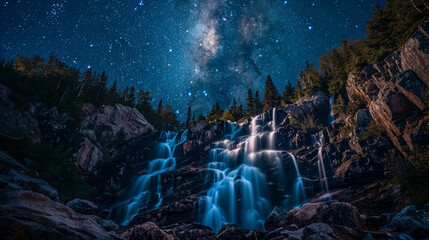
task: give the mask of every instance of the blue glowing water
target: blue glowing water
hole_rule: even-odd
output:
[[[236,224],[245,229],[257,229],[264,230],[264,222],[273,209],[270,198],[269,188],[265,174],[257,167],[264,161],[277,165],[278,171],[278,181],[285,185],[286,178],[283,166],[283,152],[276,149],[276,136],[277,132],[276,115],[277,110],[273,109],[269,118],[266,114],[254,117],[249,126],[249,135],[245,136],[242,135],[244,125],[238,125],[231,123],[226,127],[229,131],[224,140],[214,143],[209,155],[210,162],[206,167],[212,172],[207,175],[206,181],[210,181],[212,186],[200,202],[201,208],[200,222],[204,225],[211,227],[213,231],[218,232],[225,224]],[[306,201],[304,186],[295,157],[291,155],[297,176],[291,190],[293,197],[293,202],[289,202],[288,206],[298,206]]]
[[[122,225],[128,225],[133,218],[141,211],[147,211],[159,208],[161,205],[163,200],[161,180],[161,174],[174,170],[176,166],[176,160],[174,156],[174,153],[177,146],[184,143],[187,139],[187,129],[180,135],[180,139],[177,139],[180,134],[173,132],[162,132],[160,138],[160,139],[164,139],[164,142],[159,144],[157,158],[150,162],[147,173],[139,176],[137,178],[134,182],[128,194],[128,199],[113,207],[116,217]]]

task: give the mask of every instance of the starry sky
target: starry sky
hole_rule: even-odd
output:
[[[111,83],[115,78],[122,89],[127,85],[135,85],[137,89],[147,90],[152,94],[154,107],[160,99],[172,106],[182,121],[188,105],[192,106],[193,112],[206,114],[218,100],[223,108],[227,108],[234,97],[244,104],[248,88],[260,91],[262,96],[266,76],[270,73],[278,90],[282,92],[288,80],[296,84],[298,74],[305,66],[306,60],[317,66],[318,57],[325,52],[340,45],[342,35],[351,40],[365,38],[365,22],[370,19],[375,5],[385,6],[385,0],[87,0],[0,0],[0,58],[15,59],[17,54],[28,56],[35,54],[47,58],[51,52],[66,63],[84,71],[89,67],[98,72],[106,71]]]

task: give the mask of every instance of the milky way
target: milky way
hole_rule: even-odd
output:
[[[189,104],[195,113],[206,113],[217,100],[226,109],[234,97],[244,103],[248,87],[262,91],[266,76],[270,73],[278,89],[282,92],[288,79],[294,84],[300,71],[304,68],[306,59],[316,66],[319,55],[340,44],[342,35],[349,39],[363,39],[365,35],[365,23],[371,16],[375,4],[385,6],[384,0],[355,0],[351,1],[325,0],[260,0],[256,1],[208,0],[92,0],[88,1],[68,0],[10,0],[1,2],[0,57],[15,59],[17,54],[28,56],[36,54],[46,58],[51,52],[68,64],[84,70],[90,67],[97,72],[106,71],[111,82],[116,78],[122,87],[130,85],[150,91],[154,105],[162,98],[165,103],[173,105],[182,120]]]

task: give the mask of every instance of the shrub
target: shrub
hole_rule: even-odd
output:
[[[381,131],[377,125],[374,120],[371,120],[366,131],[363,133],[362,134],[361,138],[362,140],[366,140],[377,137],[378,136],[381,134]]]
[[[92,189],[88,184],[78,173],[74,165],[61,149],[60,147],[55,147],[50,144],[44,143],[34,143],[30,140],[26,138],[20,139],[12,139],[4,136],[0,136],[0,148],[6,151],[17,159],[20,160],[27,158],[32,160],[37,164],[36,169],[40,175],[40,178],[49,183],[50,185],[58,190],[61,200],[64,201],[70,200],[78,197],[82,197],[91,193]]]

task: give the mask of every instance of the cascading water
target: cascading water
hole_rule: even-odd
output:
[[[321,199],[332,200],[329,190],[328,180],[324,164],[323,155],[324,137],[323,132],[322,130],[319,134],[319,140],[315,142],[314,146],[319,148],[318,149],[318,168],[320,183],[321,187],[321,191],[325,192],[325,193]],[[317,139],[315,135],[313,135],[314,139]]]
[[[280,183],[285,181],[284,173],[282,163],[282,152],[274,149],[276,148],[276,110],[273,108],[272,120],[268,121],[267,115],[260,115],[253,118],[249,127],[250,136],[240,136],[243,126],[239,126],[233,123],[227,123],[231,126],[225,128],[230,131],[225,140],[214,143],[209,155],[210,162],[207,167],[211,172],[206,180],[212,181],[212,185],[200,203],[201,209],[201,223],[212,228],[217,233],[224,224],[236,224],[245,229],[264,229],[264,222],[272,210],[269,189],[266,177],[258,166],[262,165],[269,162],[278,166]],[[303,192],[303,185],[295,158],[293,158],[297,174],[296,190],[298,198],[296,202],[305,201],[305,195]]]
[[[115,218],[118,219],[121,225],[128,225],[131,220],[141,211],[146,211],[159,208],[161,205],[163,200],[161,180],[161,174],[174,170],[176,165],[176,160],[174,156],[174,153],[177,146],[183,143],[187,140],[187,130],[185,130],[177,140],[179,134],[174,132],[162,132],[160,138],[166,140],[158,145],[158,149],[159,149],[157,158],[153,160],[149,163],[149,167],[147,173],[139,176],[133,184],[129,192],[127,200],[113,207],[113,211],[115,214]]]
[[[294,185],[293,194],[295,198],[294,205],[297,206],[298,206],[306,201],[306,196],[303,182],[298,166],[295,156],[291,153],[289,153],[289,156],[292,158],[295,169],[297,175],[296,182]]]

